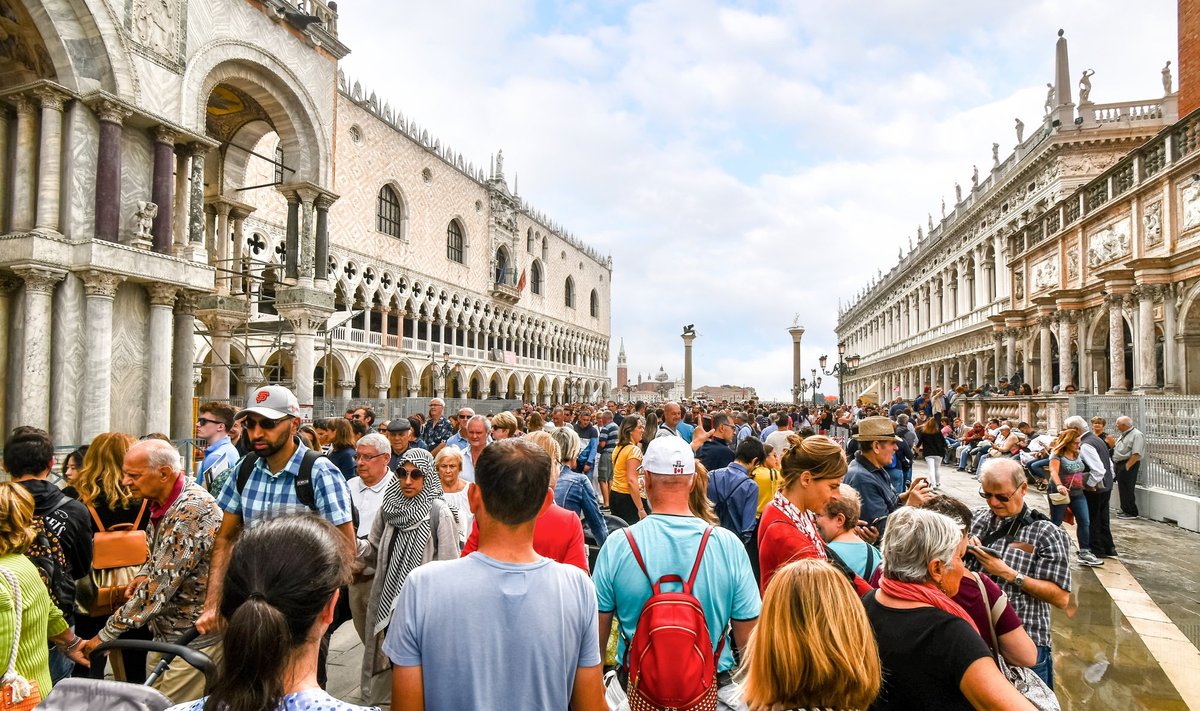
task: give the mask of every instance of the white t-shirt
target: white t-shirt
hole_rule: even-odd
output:
[[[788,437],[796,432],[792,430],[777,430],[769,435],[766,440],[766,444],[770,444],[774,448],[774,452],[781,456],[786,451],[791,447],[788,441]]]
[[[469,485],[458,492],[452,493],[443,493],[444,500],[450,505],[454,507],[457,513],[456,522],[459,532],[459,536],[460,544],[465,544],[472,526],[473,520],[473,514],[469,507],[467,493]]]
[[[370,533],[373,522],[382,503],[385,492],[388,486],[396,477],[389,470],[380,481],[373,486],[367,486],[360,477],[353,477],[347,482],[352,500],[359,513],[360,520],[355,534],[361,538],[367,537]]]

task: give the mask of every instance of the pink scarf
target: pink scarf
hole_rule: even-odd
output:
[[[929,583],[913,583],[896,581],[884,576],[881,580],[880,589],[892,597],[913,602],[924,603],[954,615],[968,622],[975,631],[979,634],[979,629],[971,616],[957,603],[934,585]]]
[[[800,511],[781,491],[776,491],[772,503],[785,514],[802,534],[809,538],[818,555],[821,560],[828,560],[825,548],[825,544],[814,524],[809,513]]]

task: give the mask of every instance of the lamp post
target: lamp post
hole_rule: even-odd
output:
[[[845,356],[847,347],[845,341],[838,342],[838,363],[830,370],[826,370],[828,355],[823,355],[819,358],[820,368],[825,375],[835,375],[838,379],[839,404],[845,402],[843,390],[844,379],[856,371],[860,362],[860,356],[856,354]]]
[[[443,397],[448,396],[448,379],[449,375],[461,366],[457,363],[451,365],[449,351],[442,351],[442,365],[436,366],[436,358],[434,353],[430,352],[430,359],[435,365],[435,372],[439,374],[442,380],[443,386]]]
[[[811,390],[812,394],[812,400],[814,407],[817,405],[817,394],[822,381],[818,375],[816,369],[811,369],[812,381],[802,378],[800,382],[800,390],[801,394],[807,397],[807,392]]]

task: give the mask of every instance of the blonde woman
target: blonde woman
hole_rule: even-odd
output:
[[[117,432],[98,434],[90,444],[74,485],[79,501],[89,509],[93,536],[100,531],[100,523],[106,531],[119,524],[133,524],[139,530],[146,530],[150,517],[147,502],[139,498],[124,483],[123,461],[127,451],[137,441],[132,436]],[[126,682],[142,684],[146,677],[146,651],[122,650],[121,655],[114,660],[114,664],[123,663]],[[94,638],[107,622],[109,615],[89,615],[80,608],[75,621],[76,632],[85,639]],[[77,677],[104,678],[106,657],[102,654],[92,655],[90,669],[76,665],[73,675]],[[151,631],[146,628],[128,631],[121,639],[152,639]]]
[[[719,526],[720,522],[712,502],[707,495],[709,476],[707,469],[697,460],[695,467],[694,483],[689,495],[689,509],[694,516],[703,520],[714,526]]]
[[[467,497],[468,483],[461,478],[463,463],[462,450],[456,447],[443,447],[439,451],[434,460],[436,470],[443,487],[443,498],[453,509],[459,534],[460,546],[465,543],[472,526],[474,515],[470,509]]]
[[[493,441],[511,437],[515,437],[520,435],[519,425],[516,417],[512,412],[504,411],[493,416],[491,420]]]
[[[745,654],[741,682],[745,702],[751,711],[809,708],[813,709],[866,710],[877,695],[881,685],[881,669],[877,645],[863,606],[838,570],[826,562],[813,559],[803,559],[779,568],[767,589],[758,623],[751,637]]]

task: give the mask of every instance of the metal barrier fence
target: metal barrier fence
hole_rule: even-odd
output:
[[[1194,497],[1200,497],[1200,396],[1145,396],[1132,395],[1076,395],[1071,398],[1070,412],[1089,420],[1097,415],[1106,419],[1109,432],[1115,433],[1115,419],[1123,414],[1132,418],[1134,424],[1145,436],[1147,449],[1139,478],[1142,485]]]
[[[368,407],[374,411],[376,418],[376,423],[402,416],[406,417],[416,413],[428,414],[431,398],[417,398],[383,399],[322,399],[314,401],[312,418],[342,417],[349,408]],[[456,413],[460,408],[468,407],[478,414],[495,414],[502,411],[518,409],[523,405],[520,399],[490,399],[444,398],[446,405],[445,413]]]

